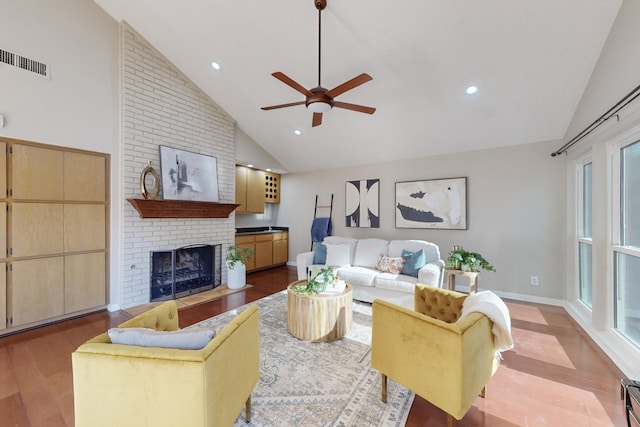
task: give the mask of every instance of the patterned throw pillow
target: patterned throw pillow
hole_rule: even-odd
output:
[[[401,274],[402,270],[405,260],[401,257],[390,257],[383,255],[385,254],[380,254],[379,260],[378,260],[376,268],[380,271],[386,272],[394,274]]]

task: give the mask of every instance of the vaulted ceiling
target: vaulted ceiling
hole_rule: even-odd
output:
[[[312,113],[303,105],[264,112],[260,107],[305,100],[303,95],[270,75],[278,70],[310,89],[318,85],[318,13],[313,0],[94,0],[118,21],[125,20],[237,121],[239,127],[291,172],[337,167],[560,139],[564,137],[618,12],[622,0],[401,0],[327,0],[327,8],[322,13],[322,87],[332,88],[366,71],[374,79],[337,97],[339,101],[376,107],[373,115],[335,108],[324,114],[322,126],[312,127]],[[476,95],[467,95],[464,90],[471,85],[479,87]],[[221,64],[219,72],[210,67],[212,60]]]

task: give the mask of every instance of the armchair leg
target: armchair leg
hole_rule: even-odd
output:
[[[387,376],[383,374],[381,374],[382,384],[382,401],[385,403],[387,403]]]
[[[480,397],[485,398],[486,396],[486,386],[487,388],[486,384],[482,389],[480,393]]]
[[[249,396],[246,402],[245,407],[245,417],[247,422],[250,422],[251,420],[251,396]]]
[[[447,427],[453,427],[453,419],[454,419],[452,415],[448,414],[447,415]]]

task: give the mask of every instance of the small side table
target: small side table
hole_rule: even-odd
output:
[[[479,274],[478,272],[466,272],[461,270],[449,269],[445,269],[446,279],[446,289],[451,290],[455,290],[455,285],[456,277],[461,276],[468,277],[469,283],[469,294],[473,293],[477,291],[477,278]]]

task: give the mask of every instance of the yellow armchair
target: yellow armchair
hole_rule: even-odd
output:
[[[201,351],[113,344],[105,332],[83,344],[72,354],[75,425],[79,427],[122,426],[148,427],[173,426],[231,426],[246,405],[246,418],[251,419],[251,393],[259,378],[259,357],[258,306],[250,306],[225,326]],[[167,331],[178,330],[178,311],[175,301],[169,301],[124,323],[119,327],[144,327]]]
[[[417,283],[415,291],[415,312],[381,300],[373,301],[372,330],[372,353],[371,366],[382,374],[382,400],[386,402],[387,376],[448,413],[448,426],[453,424],[452,416],[459,420],[463,418],[479,394],[484,396],[484,388],[498,367],[492,331],[492,322],[483,314],[475,312],[458,321],[466,294]]]

